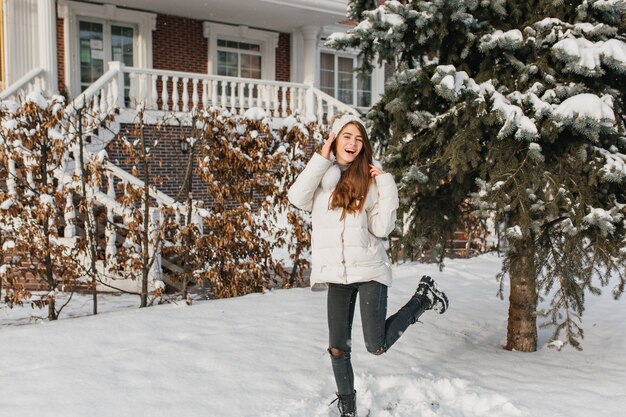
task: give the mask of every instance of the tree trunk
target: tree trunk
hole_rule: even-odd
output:
[[[533,238],[527,238],[515,246],[516,252],[511,262],[510,275],[510,281],[511,285],[509,303],[507,342],[505,349],[526,352],[533,352],[537,350],[537,333],[536,314],[538,301],[533,253]]]
[[[88,200],[87,194],[86,179],[87,173],[85,168],[83,155],[84,147],[83,135],[82,116],[83,118],[82,109],[78,113],[78,126],[79,148],[79,161],[81,172],[81,185],[83,197],[85,204],[85,218],[84,225],[90,258],[90,272],[92,280],[92,311],[93,315],[98,315],[98,309],[97,284],[96,249],[96,244],[97,226],[93,216],[93,208],[91,204]]]
[[[140,136],[142,157],[141,158],[143,171],[144,191],[143,201],[144,205],[143,230],[142,236],[143,242],[143,248],[142,255],[143,259],[142,272],[141,295],[140,308],[147,307],[148,295],[148,284],[150,265],[149,242],[150,237],[149,228],[150,204],[149,185],[150,187],[147,156],[147,149],[145,141],[143,111],[140,114]]]
[[[45,241],[45,251],[44,261],[45,273],[45,279],[48,286],[47,290],[53,292],[56,288],[56,283],[55,283],[51,256],[50,252],[51,248],[51,241],[50,237],[51,233],[49,225],[49,215],[46,214],[43,219],[43,233]],[[40,167],[41,182],[45,188],[48,183],[47,169],[48,165],[48,148],[46,144],[43,144],[41,148],[41,158],[42,158]],[[50,321],[55,320],[58,318],[55,306],[55,295],[49,300],[48,309],[48,318]]]
[[[0,303],[2,303],[3,280],[2,276],[1,278],[0,276]],[[3,241],[1,231],[0,233],[0,247],[4,246],[3,245]],[[0,255],[0,263],[4,264],[4,255],[3,253],[1,257]]]

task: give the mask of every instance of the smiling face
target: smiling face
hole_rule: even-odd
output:
[[[335,156],[338,163],[344,165],[349,164],[354,161],[363,148],[363,142],[364,140],[359,129],[356,125],[349,123],[343,127],[335,141]]]

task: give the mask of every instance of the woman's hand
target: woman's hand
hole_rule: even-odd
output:
[[[372,178],[374,178],[385,173],[383,170],[372,164],[370,164],[370,171],[369,171]]]
[[[330,160],[331,151],[333,142],[335,141],[336,135],[335,133],[331,133],[331,134],[322,147],[321,151],[320,152],[321,156],[322,156],[327,159]]]

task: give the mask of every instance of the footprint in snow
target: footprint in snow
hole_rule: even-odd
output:
[[[411,375],[375,376],[366,374],[356,376],[357,408],[360,416],[369,417],[442,417],[462,416],[467,417],[521,417],[525,414],[512,404],[508,399],[497,393],[477,386],[472,382],[456,378],[437,378],[431,375],[415,377]],[[318,396],[305,399],[287,401],[277,410],[266,410],[260,417],[335,417],[339,414],[335,403],[329,406],[329,402],[334,399],[333,393],[323,392]]]

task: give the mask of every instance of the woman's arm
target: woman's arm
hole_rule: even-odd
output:
[[[378,192],[378,199],[368,213],[368,226],[370,233],[380,238],[386,237],[395,229],[396,215],[396,211],[399,206],[398,193],[396,185],[392,175],[389,173],[375,174],[375,179]]]
[[[304,210],[311,211],[313,203],[313,196],[320,183],[323,176],[332,164],[330,160],[325,158],[318,153],[314,153],[311,159],[303,171],[299,175],[288,191],[288,200],[295,206]]]

